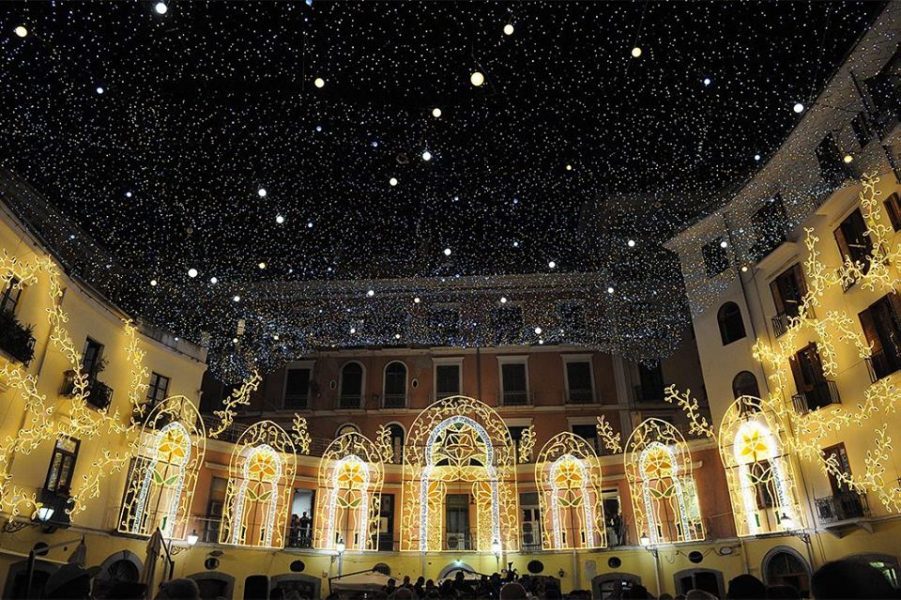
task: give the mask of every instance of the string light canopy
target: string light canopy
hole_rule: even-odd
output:
[[[214,371],[232,380],[248,364],[266,366],[315,347],[397,343],[472,344],[492,340],[499,328],[491,323],[504,277],[533,276],[533,289],[547,289],[549,271],[582,294],[588,339],[560,318],[540,321],[542,329],[564,332],[538,341],[530,338],[540,312],[556,315],[561,300],[547,293],[540,311],[525,310],[519,343],[578,343],[649,360],[671,350],[688,320],[681,280],[661,241],[717,204],[727,190],[761,165],[754,157],[770,153],[799,120],[817,107],[811,100],[880,8],[880,3],[760,3],[738,6],[696,2],[665,9],[649,4],[531,2],[511,6],[418,2],[388,5],[375,3],[118,3],[11,4],[0,52],[0,95],[9,115],[0,144],[3,200],[40,233],[70,272],[88,281],[129,312],[188,339],[210,343]],[[481,282],[460,311],[460,334],[417,336],[406,327],[416,296],[423,311],[435,311],[445,285],[460,278]],[[284,318],[272,307],[294,301],[307,285],[341,291]],[[374,306],[358,302],[369,288],[394,322],[348,321]],[[319,310],[335,307],[337,322],[316,324]],[[512,310],[519,301],[514,293],[504,293]],[[399,30],[405,32],[404,45],[391,43]],[[401,280],[404,294],[387,294]]]

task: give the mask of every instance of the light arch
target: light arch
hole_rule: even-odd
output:
[[[787,431],[781,418],[759,398],[751,396],[741,396],[731,404],[725,413],[720,427],[718,445],[726,474],[738,536],[748,536],[803,528],[803,515],[799,505],[792,462],[786,450]]]
[[[601,471],[595,451],[585,439],[570,432],[562,432],[549,440],[540,451],[535,467],[535,478],[539,493],[539,502],[542,518],[542,547],[546,550],[606,548],[606,532],[601,492]]]
[[[206,431],[201,417],[194,403],[184,396],[172,396],[159,403],[149,412],[144,421],[129,474],[117,531],[134,535],[150,536],[158,526],[166,538],[184,539],[197,476],[205,456]]]
[[[283,547],[285,528],[296,467],[295,447],[287,433],[277,424],[268,420],[254,423],[240,436],[233,449],[229,470],[230,474],[221,523],[219,542],[223,544],[263,547]]]
[[[335,550],[340,539],[349,550],[377,550],[380,500],[384,475],[379,449],[368,437],[356,432],[351,432],[343,435],[332,441],[323,454],[319,464],[316,521],[313,544],[318,549]]]
[[[640,423],[633,431],[626,444],[625,455],[625,468],[630,487],[638,535],[653,544],[695,541],[704,539],[705,535],[700,510],[695,482],[692,473],[692,460],[689,448],[681,434],[673,425],[660,419],[650,418]]]
[[[450,538],[444,539],[444,511],[450,486],[455,485],[459,491],[465,490],[475,508],[475,534],[466,548],[489,553],[498,543],[502,551],[514,550],[519,547],[517,520],[517,500],[515,472],[515,447],[505,423],[493,409],[478,400],[463,396],[451,396],[434,403],[421,412],[410,428],[405,443],[403,477],[403,501],[401,549],[409,551],[440,551],[449,546]]]

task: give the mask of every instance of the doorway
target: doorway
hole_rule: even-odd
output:
[[[446,542],[448,550],[471,550],[469,530],[469,511],[471,500],[471,494],[446,494]]]

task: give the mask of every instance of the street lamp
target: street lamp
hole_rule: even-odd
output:
[[[196,533],[196,529],[194,529],[191,534],[187,535],[186,540],[189,546],[193,546],[198,542],[199,538],[198,534]]]
[[[651,541],[649,537],[646,533],[642,533],[640,537],[640,544],[642,547],[646,547],[650,546]]]
[[[53,507],[45,506],[41,506],[37,511],[37,517],[39,521],[43,523],[47,523],[52,518],[55,511]]]

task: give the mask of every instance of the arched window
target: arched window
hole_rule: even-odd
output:
[[[352,423],[345,423],[338,428],[335,434],[336,438],[348,433],[359,433],[360,431],[356,425]]]
[[[392,462],[395,464],[402,464],[403,454],[403,448],[405,435],[403,427],[397,423],[393,423],[388,425],[393,453],[393,458]]]
[[[746,337],[746,334],[740,309],[736,303],[732,302],[727,302],[721,306],[717,314],[717,318],[721,335],[723,345],[727,345],[742,338]]]
[[[732,387],[734,398],[737,399],[743,396],[750,396],[756,398],[760,398],[760,392],[757,380],[754,374],[748,371],[740,371],[735,377],[732,383]]]
[[[362,365],[357,362],[348,362],[343,367],[341,371],[339,394],[339,408],[346,409],[357,409],[362,407],[363,389],[363,380],[364,370]]]
[[[407,374],[407,369],[404,363],[395,361],[388,364],[385,369],[384,374],[383,405],[386,408],[402,408],[406,406]]]
[[[809,593],[810,569],[805,559],[793,549],[785,546],[777,546],[768,552],[763,561],[763,573],[764,581],[768,586],[781,585],[790,585],[800,592],[802,597],[807,597]]]

